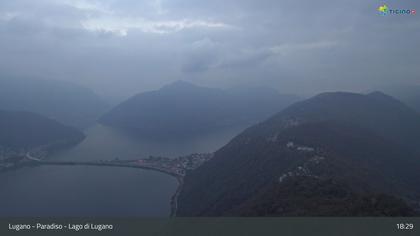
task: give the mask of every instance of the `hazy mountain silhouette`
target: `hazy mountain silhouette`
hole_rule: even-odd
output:
[[[28,79],[6,78],[0,78],[0,109],[9,110],[34,112],[58,121],[64,124],[80,128],[84,128],[92,124],[105,112],[108,107],[101,99],[90,90],[67,82],[54,80]]]
[[[420,116],[398,100],[379,92],[366,95],[339,92],[321,94],[310,99],[296,103],[264,122],[249,128],[215,153],[214,158],[197,169],[187,174],[179,200],[178,215],[184,216],[255,215],[313,216],[320,215],[339,216],[350,215],[356,216],[365,215],[413,215],[420,198],[420,158],[418,150],[420,139]]]
[[[413,85],[407,86],[409,85],[393,85],[395,86],[390,86],[385,88],[384,91],[389,94],[397,98],[405,103],[420,113],[420,86]]]
[[[42,146],[52,146],[57,145],[62,146],[76,143],[84,139],[84,134],[75,128],[63,125],[54,120],[42,116],[34,113],[28,112],[8,111],[0,110],[0,147],[17,150],[22,149],[28,150]]]
[[[260,121],[281,110],[297,100],[296,96],[286,95],[281,95],[274,90],[262,88],[256,89],[230,89],[226,90],[202,87],[181,81],[177,81],[156,91],[142,93],[135,96],[122,103],[103,116],[100,120],[101,123],[131,131],[141,135],[160,137],[178,138],[182,136],[187,136],[194,135],[236,125],[249,125]]]

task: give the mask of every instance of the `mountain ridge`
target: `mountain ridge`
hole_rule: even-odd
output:
[[[216,216],[261,215],[264,209],[261,204],[267,207],[267,215],[326,215],[330,216],[347,215],[376,215],[382,211],[386,215],[414,215],[411,205],[420,203],[420,170],[420,159],[415,145],[420,139],[412,140],[409,145],[395,138],[395,127],[382,131],[380,127],[396,126],[406,132],[410,129],[418,130],[420,119],[416,113],[397,100],[382,93],[364,95],[351,93],[325,93],[292,105],[263,122],[249,128],[215,153],[214,158],[197,169],[187,174],[183,188],[179,198],[179,216]],[[316,185],[324,186],[332,193],[299,191],[291,185],[283,185],[284,180],[298,178]],[[287,202],[273,200],[274,195],[286,199],[291,196],[283,195],[289,191],[300,193],[288,200],[295,201],[317,199],[318,203],[301,209],[296,205],[293,209],[284,210]],[[339,205],[321,199],[329,197],[337,202],[355,202],[355,207],[339,213]],[[405,142],[417,132],[410,130],[409,134],[398,133]],[[366,199],[375,199],[377,197],[383,200],[380,205],[370,204]],[[347,192],[347,197],[334,196],[334,190]],[[302,188],[314,189],[298,181]],[[276,205],[277,209],[269,209],[269,205]],[[265,197],[257,197],[270,190]],[[333,185],[327,184],[330,180],[338,184]],[[257,202],[263,198],[269,202]],[[389,113],[391,117],[383,116]]]
[[[67,82],[54,80],[5,77],[0,77],[0,109],[6,110],[23,111],[33,112],[58,121],[61,123],[81,129],[85,128],[94,123],[100,115],[108,109],[108,105],[98,96],[91,90],[81,86]]]
[[[136,95],[117,106],[98,120],[103,124],[129,130],[135,130],[135,132],[149,136],[156,136],[160,137],[164,136],[178,138],[187,135],[193,135],[235,125],[239,125],[246,126],[262,120],[282,109],[298,99],[292,96],[286,96],[276,93],[267,93],[255,92],[261,96],[248,97],[249,92],[242,92],[203,87],[182,81],[178,81],[174,83],[164,86],[159,90],[142,93]]]
[[[0,110],[0,159],[7,159],[8,157],[17,155],[21,156],[25,154],[21,152],[26,152],[35,150],[42,151],[43,153],[55,150],[66,146],[73,145],[80,142],[85,138],[84,134],[75,128],[64,125],[54,120],[47,118],[35,113],[20,111],[12,111]]]

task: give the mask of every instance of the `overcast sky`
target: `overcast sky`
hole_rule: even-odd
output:
[[[415,9],[420,12],[420,1],[410,0],[384,1],[355,0],[351,1],[243,0],[152,0],[148,1],[132,0],[107,0],[99,1],[77,0],[1,0],[0,5],[0,76],[18,76],[68,80],[91,88],[99,93],[114,96],[128,96],[134,93],[157,88],[173,81],[182,79],[198,84],[216,87],[227,87],[239,85],[271,86],[283,92],[303,94],[331,90],[347,90],[362,91],[394,83],[420,84],[420,15],[393,15],[381,16],[376,9],[385,2],[391,9]]]

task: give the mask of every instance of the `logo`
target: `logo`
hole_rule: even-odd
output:
[[[416,14],[416,10],[414,9],[391,9],[385,4],[383,5],[382,5],[377,8],[378,12],[382,15],[414,15]]]
[[[384,15],[388,14],[388,11],[389,9],[387,5],[383,5],[379,7],[378,10],[380,13],[380,14]]]

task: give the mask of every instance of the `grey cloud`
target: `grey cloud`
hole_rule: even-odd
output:
[[[0,1],[0,69],[3,74],[8,74],[70,80],[93,88],[103,94],[126,97],[134,93],[159,87],[166,83],[180,79],[192,80],[200,84],[214,86],[232,86],[240,84],[254,84],[271,86],[291,93],[312,93],[327,90],[365,90],[393,83],[410,83],[419,82],[420,24],[417,16],[379,16],[376,11],[378,3],[360,0],[352,1],[332,1],[226,0],[203,1],[183,0],[176,1],[162,0],[139,1],[135,0],[109,0],[99,1],[77,0],[35,0]],[[392,7],[405,7],[420,9],[418,2],[389,0],[387,4]]]

